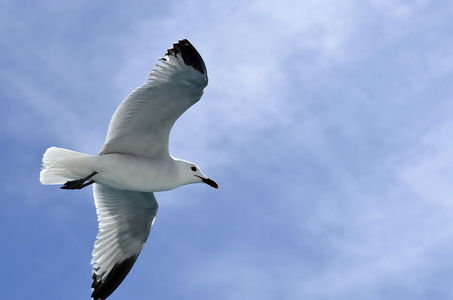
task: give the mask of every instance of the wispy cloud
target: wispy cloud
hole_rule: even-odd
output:
[[[194,161],[221,184],[218,192],[188,187],[157,195],[162,205],[149,243],[133,272],[141,273],[120,287],[118,293],[153,293],[165,295],[171,285],[179,286],[174,295],[213,297],[223,299],[251,298],[332,299],[450,299],[452,229],[450,176],[452,172],[451,106],[452,44],[448,30],[451,26],[449,5],[430,1],[403,2],[385,1],[360,2],[354,1],[263,1],[216,3],[170,1],[162,5],[134,0],[126,5],[113,1],[108,6],[82,2],[65,5],[55,1],[21,8],[14,3],[4,4],[0,14],[11,29],[2,29],[1,87],[2,107],[0,112],[7,157],[2,183],[5,197],[19,196],[1,211],[21,210],[28,204],[39,212],[26,210],[18,220],[30,227],[37,217],[43,229],[53,228],[41,216],[49,216],[51,222],[75,224],[80,216],[92,221],[95,233],[95,218],[89,192],[68,194],[49,190],[45,200],[31,170],[38,168],[40,155],[46,146],[56,145],[94,153],[101,147],[111,115],[125,95],[144,81],[153,64],[177,38],[189,38],[205,59],[210,79],[204,98],[177,121],[171,139],[172,155]],[[41,284],[53,288],[55,275],[62,276],[56,260],[42,244],[40,266],[48,263]],[[92,245],[94,235],[84,238],[88,225],[70,237],[68,228],[54,231],[62,245]],[[75,286],[89,285],[89,267],[74,261],[73,251],[64,266],[87,276]],[[23,240],[38,240],[40,233],[32,230]],[[88,289],[74,293],[74,298],[90,294]],[[76,197],[83,201],[72,215]],[[63,197],[54,210],[46,207]],[[149,291],[149,281],[159,281]],[[27,246],[20,255],[29,256]],[[14,221],[4,218],[5,227]],[[5,267],[14,274],[14,266]],[[28,232],[20,228],[21,237]]]

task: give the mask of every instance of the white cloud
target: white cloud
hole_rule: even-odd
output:
[[[3,133],[11,139],[18,139],[33,151],[52,140],[77,150],[95,152],[102,143],[110,116],[123,97],[144,80],[153,63],[177,38],[189,38],[205,59],[210,80],[205,96],[178,121],[172,135],[172,154],[198,162],[208,175],[219,181],[221,189],[214,194],[201,188],[187,187],[160,195],[162,216],[156,221],[169,226],[149,238],[153,245],[144,249],[168,263],[178,260],[177,275],[169,274],[166,266],[152,279],[180,277],[180,292],[205,290],[212,298],[313,299],[337,299],[432,299],[430,290],[439,280],[436,272],[450,273],[448,251],[452,246],[451,189],[449,185],[453,126],[450,120],[451,43],[448,37],[449,19],[428,1],[408,2],[374,1],[370,4],[353,1],[208,2],[176,2],[157,8],[154,3],[133,2],[125,8],[115,1],[101,15],[92,4],[73,8],[49,7],[25,25],[10,18],[10,24],[18,23],[17,35],[10,34],[3,40],[11,46],[2,48],[13,63],[1,73],[3,94],[10,100],[9,113],[2,121],[10,131]],[[28,158],[7,170],[37,168]],[[18,193],[37,198],[33,203],[43,201],[32,187]],[[175,250],[159,253],[159,242]],[[133,282],[126,282],[120,289],[137,289]],[[15,190],[14,179],[8,179],[8,192]],[[39,28],[41,16],[50,17],[49,21]],[[18,43],[28,39],[29,45],[20,48]],[[182,225],[187,235],[180,238]]]
[[[453,189],[450,184],[450,179],[453,174],[453,159],[451,156],[451,149],[453,149],[453,140],[450,133],[453,131],[453,123],[449,120],[440,120],[439,124],[434,125],[430,130],[420,137],[420,142],[415,148],[408,150],[405,159],[397,167],[397,177],[401,182],[405,188],[426,201],[438,205],[442,208],[449,209],[453,204]]]

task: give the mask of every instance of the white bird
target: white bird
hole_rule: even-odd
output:
[[[98,155],[90,155],[65,149],[53,147],[47,149],[43,156],[43,167],[40,174],[41,184],[64,184],[61,189],[80,189],[92,184],[95,204],[99,223],[99,230],[92,254],[93,274],[93,299],[106,299],[121,283],[132,267],[145,244],[158,209],[158,204],[153,192],[170,190],[186,184],[203,182],[217,189],[217,183],[205,176],[198,166],[190,162],[174,158],[169,154],[168,145],[171,128],[180,115],[200,99],[208,82],[207,71],[201,56],[188,40],[183,39],[173,45],[150,73],[150,78],[123,100],[111,119],[105,143]]]

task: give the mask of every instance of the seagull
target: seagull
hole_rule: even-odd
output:
[[[80,189],[92,185],[94,198],[99,225],[99,229],[92,254],[93,274],[92,293],[91,297],[96,300],[103,300],[113,293],[130,271],[146,242],[157,213],[158,205],[154,192],[171,190],[183,185],[195,183],[204,183],[218,189],[218,184],[206,176],[196,164],[172,157],[169,153],[169,137],[171,129],[177,119],[190,107],[200,99],[208,82],[207,71],[203,60],[198,52],[187,39],[183,39],[176,43],[167,52],[164,57],[159,59],[146,82],[137,88],[123,100],[111,118],[105,142],[98,155],[91,155],[57,147],[49,147],[43,155],[40,182],[46,185],[64,184],[60,188],[69,190]]]

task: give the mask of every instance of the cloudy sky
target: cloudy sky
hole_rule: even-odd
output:
[[[156,195],[161,205],[147,244],[132,271],[110,299],[272,299],[309,300],[384,299],[389,300],[453,299],[453,37],[453,6],[447,1],[350,0],[212,1],[1,1],[0,5],[0,126],[2,171],[0,177],[1,289],[2,299],[89,299],[91,282],[91,253],[98,227],[91,189],[64,192],[56,186],[42,186],[38,180],[42,154],[50,145],[96,154],[103,144],[110,116],[125,96],[144,81],[153,65],[177,39],[188,38],[205,59],[210,81],[202,99],[177,121],[172,133],[170,149],[173,156],[193,161],[221,185],[219,191],[203,185],[191,185]]]

